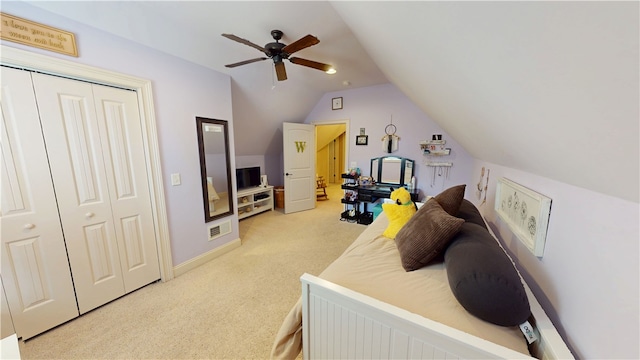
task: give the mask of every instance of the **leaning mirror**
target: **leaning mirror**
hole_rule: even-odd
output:
[[[228,133],[228,122],[223,120],[210,119],[206,118],[196,117],[201,173],[205,222],[209,222],[216,219],[233,214],[232,191],[229,148]]]

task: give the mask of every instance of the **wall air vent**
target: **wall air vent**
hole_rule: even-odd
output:
[[[226,221],[221,223],[208,227],[208,240],[211,241],[217,238],[230,233],[231,231],[231,223],[230,221]]]

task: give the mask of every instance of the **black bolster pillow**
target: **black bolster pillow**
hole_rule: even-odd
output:
[[[469,312],[480,319],[502,326],[516,326],[526,321],[531,315],[528,299],[521,280],[511,261],[488,231],[482,226],[466,221],[445,252],[445,263],[449,284],[454,295],[461,305]]]
[[[467,199],[463,199],[457,214],[456,213],[456,217],[463,219],[467,222],[474,223],[486,228],[484,220],[482,216],[476,207]]]

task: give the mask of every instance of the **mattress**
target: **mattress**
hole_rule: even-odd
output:
[[[319,277],[345,287],[406,310],[524,354],[529,355],[526,341],[518,327],[506,327],[498,326],[477,318],[469,313],[458,303],[449,286],[445,267],[443,261],[436,261],[430,265],[414,271],[406,272],[401,265],[400,256],[394,241],[381,235],[388,225],[388,219],[383,212],[345,251],[345,252],[322,272]],[[299,300],[285,319],[277,336],[272,352],[272,358],[295,358],[301,350],[302,325],[301,303]]]

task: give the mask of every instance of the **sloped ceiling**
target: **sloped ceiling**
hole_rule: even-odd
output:
[[[350,87],[361,87],[389,83],[386,78],[367,54],[329,2],[323,1],[50,1],[25,1],[43,9],[209,68],[232,76],[233,120],[236,155],[281,154],[281,122],[302,122],[324,93],[345,89],[344,81],[348,81]],[[267,60],[230,69],[223,65],[265,56],[256,49],[222,37],[221,33],[231,33],[261,46],[274,41],[270,33],[274,28],[285,32],[281,42],[289,44],[308,34],[316,36],[321,43],[295,53],[297,57],[331,64],[339,71],[335,75],[285,62],[288,80],[280,82],[276,80],[272,60]]]
[[[598,192],[638,202],[639,176],[639,2],[433,2],[333,2],[334,7],[385,75],[476,158],[508,167],[518,169]]]
[[[276,150],[282,121],[301,122],[324,93],[343,89],[347,80],[352,88],[392,82],[476,158],[635,202],[639,201],[640,150],[639,145],[639,2],[423,2],[417,1],[253,2],[233,1],[93,2],[31,2],[45,9],[230,75],[232,79],[232,89],[236,150],[237,155],[265,154]],[[319,71],[287,64],[288,80],[280,83],[273,79],[272,63],[265,61],[232,69],[224,68],[225,64],[261,56],[256,50],[221,37],[220,33],[232,33],[261,45],[271,41],[269,33],[273,28],[285,31],[283,42],[289,43],[309,33],[319,37],[320,44],[299,52],[297,56],[333,64],[339,72],[331,77]]]
[[[332,142],[342,134],[346,132],[346,124],[331,124],[329,125],[324,125],[316,127],[317,131],[316,136],[316,148],[321,149],[328,145]]]

